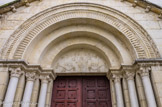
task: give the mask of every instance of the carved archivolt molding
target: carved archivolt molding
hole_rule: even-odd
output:
[[[134,49],[137,58],[156,58],[160,56],[158,52],[156,47],[150,37],[144,29],[139,25],[127,16],[111,8],[100,5],[95,4],[83,3],[69,3],[71,4],[67,4],[54,7],[41,12],[38,14],[29,19],[16,30],[10,37],[4,46],[2,51],[1,58],[4,59],[22,59],[23,53],[24,55],[25,50],[29,45],[33,38],[52,25],[53,25],[64,20],[66,20],[74,18],[86,18],[98,20],[107,24],[118,30],[120,32],[128,39]]]

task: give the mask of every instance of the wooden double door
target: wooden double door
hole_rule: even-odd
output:
[[[110,86],[108,79],[105,77],[100,77],[102,76],[97,77],[91,76],[93,77],[56,77],[58,78],[54,81],[54,85],[52,99],[52,107],[112,107],[111,103]]]

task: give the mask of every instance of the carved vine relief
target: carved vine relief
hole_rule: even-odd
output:
[[[56,62],[54,66],[55,72],[106,72],[108,71],[108,67],[105,60],[94,51],[85,49],[79,49],[75,50],[68,52],[67,53],[62,55]]]

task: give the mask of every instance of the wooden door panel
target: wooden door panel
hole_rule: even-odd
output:
[[[56,79],[54,83],[53,94],[52,103],[52,107],[82,107],[81,101],[82,99],[81,95],[82,87],[81,88],[82,84],[81,77],[77,78],[78,77],[60,77]]]
[[[109,83],[106,77],[84,77],[83,82],[83,107],[112,107],[111,104],[110,89]]]
[[[53,93],[52,103],[52,107],[112,107],[111,104],[110,87],[109,82],[106,77],[59,77],[55,80],[54,84]]]
[[[55,106],[52,107],[65,107],[64,103],[56,103]]]

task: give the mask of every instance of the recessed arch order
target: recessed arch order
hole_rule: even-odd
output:
[[[104,58],[108,59],[111,66],[118,66],[119,64],[131,64],[135,59],[152,58],[157,58],[160,56],[158,52],[156,47],[150,37],[144,29],[140,25],[130,18],[124,14],[114,9],[97,4],[87,3],[68,3],[70,4],[65,4],[53,7],[43,11],[37,14],[30,18],[26,21],[11,35],[6,44],[2,50],[1,59],[22,59],[26,60],[30,63],[39,64],[43,65],[43,61],[49,62],[45,58],[49,57],[55,53],[62,54],[61,52],[69,46],[74,46],[76,49],[75,44],[82,47],[80,48],[87,48],[88,46],[93,47],[94,50],[101,50],[104,54]],[[34,62],[29,57],[35,56]],[[55,58],[55,56],[50,62],[51,66]],[[112,63],[118,60],[119,63]]]

